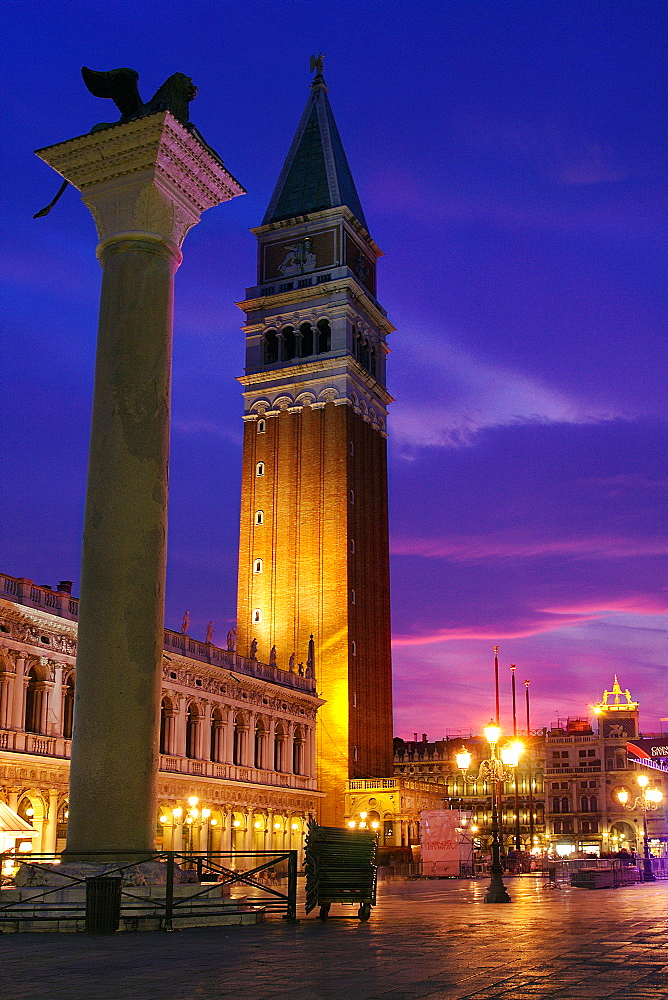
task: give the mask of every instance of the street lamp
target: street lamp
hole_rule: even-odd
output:
[[[649,788],[649,777],[643,773],[636,775],[636,781],[640,789],[640,794],[635,797],[633,803],[629,803],[630,796],[627,789],[621,789],[617,794],[617,798],[623,808],[629,811],[638,811],[642,808],[643,818],[643,841],[644,855],[643,864],[645,881],[654,881],[655,877],[652,870],[647,827],[647,810],[653,811],[657,809],[663,798],[661,790],[656,787]]]
[[[483,731],[490,748],[490,757],[480,762],[478,776],[469,779],[467,772],[471,762],[471,755],[464,746],[456,755],[457,764],[463,772],[464,779],[471,781],[492,781],[492,825],[491,829],[492,839],[491,851],[492,861],[490,869],[491,881],[483,901],[489,903],[506,903],[512,901],[502,880],[502,868],[500,860],[500,846],[498,814],[499,783],[510,774],[505,768],[516,768],[522,745],[515,742],[502,748],[500,759],[497,755],[497,747],[502,729],[491,719]]]

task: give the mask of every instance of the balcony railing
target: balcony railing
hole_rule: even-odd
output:
[[[235,651],[220,648],[210,643],[201,642],[181,633],[168,629],[164,629],[164,649],[170,652],[177,651],[188,658],[230,670],[314,695],[316,690],[315,678],[303,676],[241,655]],[[31,580],[0,575],[0,594],[25,606],[39,608],[59,617],[77,621],[79,601],[64,591],[53,591],[48,588],[35,586]],[[24,628],[18,623],[7,621],[3,626],[3,630],[16,631],[16,638],[20,641],[52,648],[70,655],[76,656],[76,640],[69,636],[50,635],[40,636],[39,630],[29,636],[19,632]]]

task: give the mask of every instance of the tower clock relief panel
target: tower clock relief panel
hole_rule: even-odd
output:
[[[260,281],[267,282],[312,272],[317,269],[338,266],[340,259],[340,228],[334,226],[289,237],[284,236],[276,241],[268,241],[261,246],[261,258]]]

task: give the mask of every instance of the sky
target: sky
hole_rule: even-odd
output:
[[[668,711],[666,694],[665,373],[665,5],[654,0],[599,2],[281,0],[22,2],[6,0],[2,8],[6,81],[0,284],[2,296],[0,566],[3,572],[54,586],[63,578],[78,582],[100,277],[93,220],[71,187],[47,219],[31,219],[54,196],[60,180],[31,151],[85,132],[98,121],[112,120],[111,106],[86,92],[79,68],[136,67],[145,101],[174,71],[188,74],[200,88],[190,117],[249,194],[206,213],[184,243],[184,261],[176,277],[169,546],[166,625],[176,629],[188,609],[191,635],[202,637],[210,619],[221,643],[235,616],[242,418],[243,316],[235,305],[255,282],[256,244],[249,228],[260,224],[308,96],[310,54],[324,52],[329,96],[372,235],[385,253],[378,266],[378,296],[396,327],[388,360],[390,487],[395,733],[406,738],[481,731],[493,708],[493,645],[500,646],[502,725],[510,725],[510,663],[530,685],[533,727],[588,713],[615,675],[641,704],[641,728],[656,733]]]

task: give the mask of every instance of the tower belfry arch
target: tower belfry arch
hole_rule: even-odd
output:
[[[247,656],[254,642],[260,659],[267,659],[273,646],[279,667],[306,661],[314,647],[317,689],[325,703],[318,713],[317,760],[319,788],[327,793],[320,821],[331,824],[343,822],[343,797],[348,779],[392,775],[392,725],[386,441],[389,394],[385,386],[386,338],[394,329],[376,298],[376,265],[381,253],[370,234],[329,101],[320,57],[314,60],[310,95],[261,226],[253,230],[259,249],[257,283],[238,306],[246,313],[246,368],[243,376],[245,421],[239,566],[238,613],[239,652]]]

